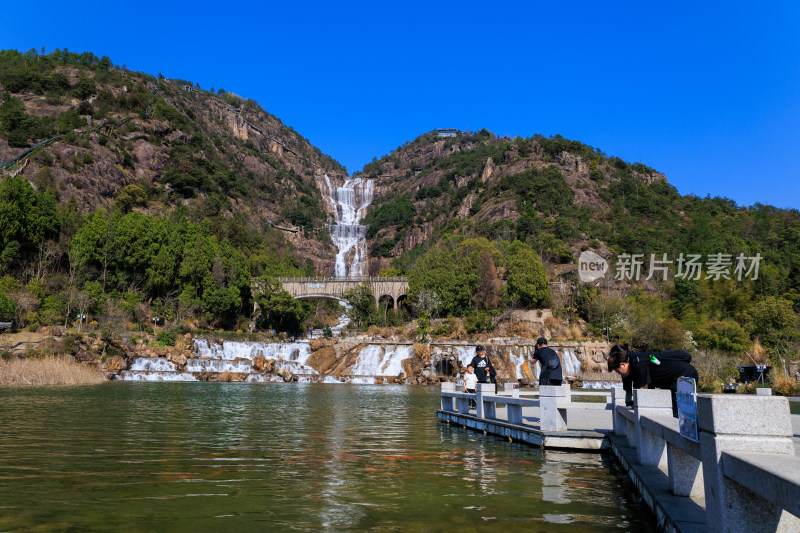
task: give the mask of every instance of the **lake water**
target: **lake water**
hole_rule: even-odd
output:
[[[180,383],[114,383],[97,386],[0,390],[0,531],[188,531],[504,531],[655,531],[651,517],[631,500],[610,456],[544,451],[442,424],[435,418],[439,388],[380,385]]]

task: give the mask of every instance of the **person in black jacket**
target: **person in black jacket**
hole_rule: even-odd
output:
[[[476,355],[469,364],[473,367],[479,383],[490,383],[495,382],[496,372],[491,362],[486,355],[485,348],[481,345],[476,345]]]
[[[696,369],[691,363],[691,356],[688,352],[681,350],[673,350],[658,352],[642,352],[628,351],[616,344],[610,350],[607,362],[609,371],[617,371],[622,377],[623,387],[626,392],[626,405],[633,406],[632,389],[667,389],[672,391],[673,403],[673,411],[676,412],[676,400],[677,382],[679,377],[693,378],[696,382],[699,377]]]
[[[547,341],[544,337],[540,337],[536,342],[537,347],[534,353],[534,359],[539,361],[541,366],[539,380],[539,385],[553,385],[560,386],[563,382],[563,375],[559,357],[555,351],[547,346]]]

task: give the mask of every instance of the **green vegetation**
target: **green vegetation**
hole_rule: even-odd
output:
[[[445,237],[439,244],[432,247],[417,261],[414,268],[409,274],[409,299],[418,312],[426,312],[433,316],[466,316],[477,311],[495,312],[505,307],[516,306],[544,307],[550,302],[550,292],[545,271],[535,253],[522,242],[495,244],[484,238],[466,239],[457,235]],[[508,281],[504,287],[501,282],[505,277]]]
[[[416,214],[416,209],[414,205],[406,195],[393,196],[393,197],[378,207],[370,210],[368,214],[364,219],[364,224],[368,226],[368,238],[373,238],[380,229],[390,226],[402,224],[406,221],[411,220]]]
[[[413,192],[402,197],[403,215],[387,216],[399,212],[400,194],[375,199],[369,220],[371,237],[383,230],[387,236],[372,243],[371,256],[392,258],[392,268],[410,275],[411,302],[416,313],[463,317],[470,333],[493,328],[492,314],[509,307],[534,308],[551,306],[558,317],[583,321],[591,334],[630,343],[639,348],[697,348],[730,354],[724,368],[734,368],[758,340],[780,368],[784,358],[793,358],[800,343],[800,212],[757,204],[744,208],[725,198],[682,196],[649,166],[608,156],[598,149],[560,136],[500,139],[486,132],[442,140],[431,131],[369,165],[372,174],[395,174],[395,190]],[[633,281],[592,286],[582,284],[568,268],[582,250],[603,251],[606,246],[612,260],[620,254],[644,254],[644,277],[651,254],[666,255],[673,261],[668,280]],[[762,257],[757,280],[715,279],[675,279],[679,254],[700,254],[703,262],[718,253]],[[481,241],[501,283],[499,302],[494,306],[486,276],[480,252],[468,252],[464,243]],[[393,258],[398,236],[410,231],[427,231],[433,221],[433,234],[421,245]],[[421,165],[416,159],[432,143],[443,156]],[[481,181],[489,156],[495,166],[491,179]],[[563,282],[558,294],[550,292],[545,269],[553,281]],[[514,210],[516,217],[496,217],[492,209]],[[608,278],[614,278],[616,265],[612,263]]]

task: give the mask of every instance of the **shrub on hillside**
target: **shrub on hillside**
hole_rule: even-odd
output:
[[[175,346],[177,338],[177,333],[173,330],[167,330],[165,331],[161,331],[156,334],[156,339],[158,343],[168,346]]]

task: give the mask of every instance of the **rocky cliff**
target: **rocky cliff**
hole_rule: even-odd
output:
[[[483,130],[475,134],[460,132],[457,137],[439,137],[436,131],[425,134],[366,166],[362,172],[375,180],[374,214],[371,218],[371,272],[375,273],[406,252],[421,245],[446,229],[503,240],[510,240],[548,233],[556,239],[549,248],[556,262],[571,262],[574,254],[591,239],[575,218],[602,221],[605,213],[614,203],[619,185],[650,186],[657,183],[669,188],[664,175],[640,163],[630,164],[581,143],[560,137],[502,138]],[[392,211],[397,209],[397,197],[404,195],[412,205],[404,213],[414,216],[392,217]],[[574,221],[557,220],[563,215],[571,216]]]
[[[205,91],[187,81],[159,78],[96,62],[80,62],[80,56],[43,56],[33,65],[17,52],[3,51],[0,60],[0,90],[4,103],[0,110],[0,162],[3,174],[27,178],[38,190],[51,189],[62,203],[74,198],[79,209],[85,212],[100,207],[159,214],[183,205],[196,212],[197,219],[243,213],[253,229],[282,228],[280,236],[303,262],[310,260],[319,271],[330,268],[335,251],[324,229],[327,216],[317,184],[324,174],[341,178],[347,175],[343,167],[252,101],[224,91]],[[50,143],[28,152],[30,148],[50,139]]]

